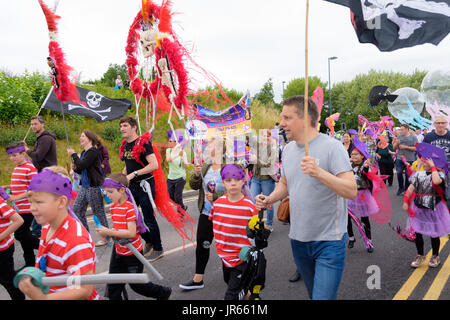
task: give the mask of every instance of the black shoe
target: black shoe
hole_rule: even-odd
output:
[[[187,290],[191,290],[200,289],[204,288],[204,284],[203,280],[199,282],[195,282],[192,280],[184,284],[179,284],[179,287],[182,289]]]
[[[301,278],[301,276],[298,271],[295,271],[293,275],[289,278],[289,282],[296,282],[300,280]]]
[[[350,249],[353,248],[356,241],[357,240],[349,240],[348,244],[348,248]]]
[[[396,194],[398,196],[400,196],[403,192],[403,190],[401,189],[399,189]]]
[[[164,293],[162,296],[157,298],[156,300],[168,300],[172,292],[172,289],[169,287],[163,287]]]
[[[371,247],[367,249],[368,253],[371,253],[375,250]]]

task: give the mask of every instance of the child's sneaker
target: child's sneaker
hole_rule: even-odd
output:
[[[440,257],[436,255],[434,255],[430,258],[429,265],[428,263],[429,267],[430,267],[434,268],[438,266],[439,265],[441,261],[440,262]]]
[[[417,268],[418,267],[425,261],[425,256],[421,255],[417,255],[414,260],[411,264],[411,267]]]

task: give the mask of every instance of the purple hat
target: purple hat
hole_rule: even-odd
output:
[[[12,155],[12,154],[25,152],[26,150],[25,146],[18,146],[18,147],[5,150],[8,155]]]
[[[445,150],[441,148],[428,143],[423,142],[418,144],[416,148],[418,156],[425,159],[432,159],[436,167],[444,169],[447,167],[447,162]]]
[[[175,130],[175,134],[172,130],[169,129],[167,132],[169,141],[170,140],[177,141],[179,143],[181,143],[183,140],[183,134],[177,130]]]
[[[239,167],[234,164],[228,164],[224,166],[221,172],[221,176],[222,180],[231,179],[235,178],[236,179],[242,180],[245,179],[245,172]]]
[[[353,144],[353,148],[358,150],[366,159],[370,159],[371,157],[368,151],[368,146],[359,139],[360,138],[354,137],[352,140]]]
[[[66,197],[70,201],[72,193],[72,184],[70,178],[62,174],[60,174],[48,169],[43,169],[40,173],[34,175],[28,187],[27,191],[46,192]],[[70,215],[74,218],[79,221],[71,206],[69,205],[68,211]]]
[[[354,135],[358,135],[358,132],[354,129],[349,129],[348,131],[349,133]]]
[[[72,184],[70,178],[62,174],[56,173],[48,169],[44,169],[33,177],[28,187],[28,191],[46,192],[58,195],[65,196],[70,200],[72,192]]]

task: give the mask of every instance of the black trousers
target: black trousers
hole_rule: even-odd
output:
[[[13,285],[13,279],[15,275],[14,264],[14,256],[13,258],[14,250],[14,244],[4,251],[0,251],[0,284],[5,287],[10,296],[12,300],[25,300],[25,295],[18,289]]]
[[[114,249],[111,256],[110,264],[109,273],[143,273],[143,264],[133,255],[126,256],[118,255]],[[163,286],[157,285],[151,282],[143,284],[129,284],[132,290],[141,295],[146,297],[157,298],[162,298],[166,293]],[[108,284],[107,287],[108,296],[110,300],[122,300],[122,292],[126,284]]]
[[[370,239],[371,239],[371,228],[370,224],[369,217],[361,217],[360,219],[363,225],[366,236]],[[354,237],[354,235],[352,225],[352,220],[349,214],[348,219],[348,224],[347,229],[348,233],[348,237]]]
[[[163,249],[161,239],[160,231],[151,202],[147,193],[143,191],[139,184],[130,184],[129,188],[135,200],[137,206],[141,208],[145,225],[147,226],[148,231],[140,235],[148,245],[150,243],[155,251],[162,251]],[[148,179],[151,189],[153,199],[155,199],[155,188],[154,179]]]
[[[391,186],[393,182],[393,178],[394,172],[393,173],[394,163],[386,163],[378,162],[380,170],[380,174],[383,175],[389,175],[388,179],[383,181],[386,183],[386,180],[390,186]]]
[[[424,244],[423,235],[419,233],[416,233],[415,243],[417,251],[419,255],[424,255]],[[440,242],[440,238],[439,237],[435,238],[432,238],[431,236],[432,255],[439,255]]]
[[[204,274],[209,258],[210,252],[210,247],[214,237],[213,230],[213,224],[209,217],[203,214],[200,214],[198,221],[197,233],[196,238],[197,243],[196,250],[196,274]]]
[[[186,180],[182,178],[178,178],[180,179],[170,180],[172,179],[167,179],[167,184],[169,196],[170,196],[171,200],[178,204],[183,208],[184,208],[183,199],[183,193],[184,187],[186,183]]]
[[[227,267],[222,263],[223,271],[223,277],[225,282],[228,286],[225,295],[224,300],[239,300],[239,294],[242,290],[241,283],[241,277],[246,267],[247,262],[245,262],[233,268]]]
[[[31,213],[24,213],[19,215],[24,219],[24,223],[14,232],[14,236],[21,245],[26,266],[34,266],[36,261],[35,260],[35,256],[34,249],[39,249],[39,238],[32,235],[31,228],[32,222],[34,218]]]

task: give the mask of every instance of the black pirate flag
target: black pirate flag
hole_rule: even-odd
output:
[[[90,90],[80,87],[76,87],[80,95],[80,101],[86,105],[71,103],[62,103],[57,97],[52,87],[42,107],[54,111],[61,112],[61,106],[62,104],[64,113],[95,118],[99,122],[111,121],[122,117],[132,105],[131,101],[127,99],[112,99]]]
[[[375,107],[379,105],[386,100],[390,102],[394,102],[398,96],[399,95],[394,95],[390,93],[390,89],[386,86],[379,85],[372,88],[369,95],[369,104],[371,107]]]
[[[437,45],[447,36],[450,31],[450,0],[324,0],[351,8],[351,19],[359,40],[362,43],[371,43],[377,46],[380,51],[393,51],[402,48],[410,47],[426,43]]]

